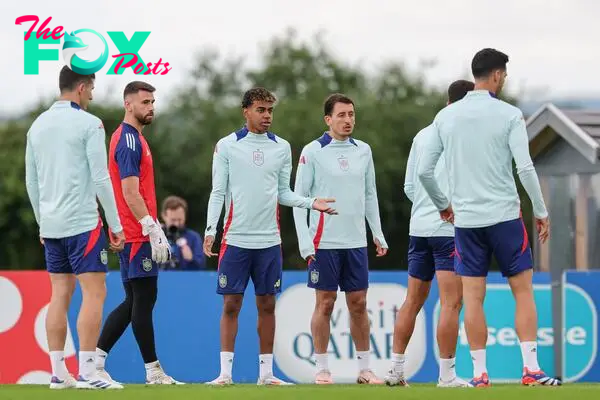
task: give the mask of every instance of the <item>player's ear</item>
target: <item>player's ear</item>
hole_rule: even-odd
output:
[[[327,115],[324,116],[324,121],[327,126],[331,125],[331,120],[332,122],[331,116]]]

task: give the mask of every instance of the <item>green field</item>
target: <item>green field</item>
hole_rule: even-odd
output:
[[[592,400],[600,399],[600,384],[572,384],[559,387],[524,387],[517,385],[496,385],[490,388],[481,389],[467,388],[439,389],[432,385],[413,384],[410,388],[377,386],[341,385],[326,386],[302,385],[279,387],[258,387],[254,385],[238,385],[226,387],[209,387],[199,384],[180,386],[159,386],[129,385],[123,390],[94,391],[68,390],[50,390],[46,386],[34,385],[0,385],[0,400],[55,399],[65,400],[74,399],[135,399],[139,397],[145,399],[166,399],[170,400],[199,399],[233,399],[240,400],[255,399],[259,400],[280,399],[333,400],[339,396],[343,400],[355,399],[366,400],[402,399],[411,400],[433,399],[437,400],[452,399],[460,400],[481,399],[516,400],[520,399],[535,400],[571,399]]]

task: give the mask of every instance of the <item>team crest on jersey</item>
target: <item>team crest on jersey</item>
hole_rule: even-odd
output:
[[[148,272],[152,270],[153,266],[152,267],[152,262],[150,259],[146,258],[145,257],[142,261],[142,267],[145,272]]]
[[[108,254],[106,250],[104,248],[100,253],[100,260],[102,264],[107,265],[108,263]]]
[[[312,283],[314,284],[318,283],[319,279],[319,272],[320,271],[312,270],[310,274],[310,278]]]
[[[262,166],[264,163],[264,154],[261,150],[257,150],[253,152],[253,161],[255,165]]]
[[[227,276],[224,274],[220,274],[218,279],[219,285],[221,288],[225,288],[227,285]]]
[[[341,170],[346,171],[349,169],[349,163],[347,158],[343,156],[342,155],[339,159],[338,157],[338,162]]]

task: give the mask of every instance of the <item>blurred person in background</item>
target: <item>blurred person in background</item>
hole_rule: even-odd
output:
[[[203,239],[199,233],[185,226],[188,209],[188,204],[183,198],[176,196],[169,196],[163,201],[161,215],[163,223],[162,227],[171,246],[172,256],[170,261],[161,265],[161,268],[167,270],[198,270],[206,268],[206,263],[205,256],[203,252]]]

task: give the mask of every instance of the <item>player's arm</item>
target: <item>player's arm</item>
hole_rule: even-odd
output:
[[[40,221],[39,198],[39,192],[37,168],[29,135],[28,133],[27,139],[25,159],[26,163],[26,187],[29,199],[33,209],[35,218],[39,227]]]
[[[547,218],[548,214],[543,197],[538,177],[529,152],[529,143],[525,121],[520,111],[518,115],[512,119],[509,135],[509,146],[516,165],[518,176],[523,186],[532,202],[534,216],[539,219]]]
[[[381,256],[385,255],[388,246],[383,233],[381,225],[380,217],[376,184],[376,177],[374,163],[371,150],[369,148],[369,160],[366,171],[365,182],[365,215],[373,236],[377,249],[377,255]]]
[[[107,162],[107,153],[105,145],[105,131],[101,124],[90,127],[86,145],[86,155],[91,174],[91,178],[96,188],[96,194],[104,210],[107,222],[112,232],[116,234],[122,232],[123,230],[119,217],[112,185],[110,179]]]
[[[227,143],[222,139],[217,145],[213,154],[212,171],[212,189],[209,197],[207,213],[207,223],[205,233],[204,246],[204,253],[210,257],[218,254],[212,252],[212,248],[216,234],[218,222],[220,218],[224,203],[229,181],[229,161]]]
[[[426,191],[434,204],[439,211],[447,210],[450,206],[450,200],[444,195],[435,178],[435,169],[439,159],[443,151],[443,145],[439,133],[437,118],[433,124],[434,134],[430,135],[429,139],[420,144],[422,147],[422,155],[421,160],[417,168],[417,173],[420,181]]]
[[[408,199],[412,202],[414,201],[414,196],[415,184],[414,179],[416,175],[416,155],[415,157],[416,148],[415,141],[413,140],[409,154],[406,170],[405,176],[404,187],[404,191]]]
[[[278,183],[278,200],[279,204],[290,207],[297,207],[307,209],[313,209],[331,214],[337,214],[337,212],[327,204],[334,202],[334,199],[330,199],[310,198],[301,196],[290,189],[290,181],[292,168],[291,153],[291,149],[288,143],[286,153],[284,157],[284,163],[279,172]]]
[[[301,154],[297,169],[295,183],[294,192],[301,196],[310,196],[314,178],[314,169],[312,157],[309,151],[309,146],[305,146]],[[300,254],[303,259],[315,254],[315,248],[309,232],[309,228],[307,220],[308,214],[307,210],[303,208],[293,208],[294,221],[297,235]]]
[[[285,156],[283,166],[279,173],[278,186],[279,204],[290,207],[296,207],[306,209],[311,209],[315,199],[306,197],[294,192],[290,188],[290,183],[292,167],[291,156],[291,148],[288,146]]]

